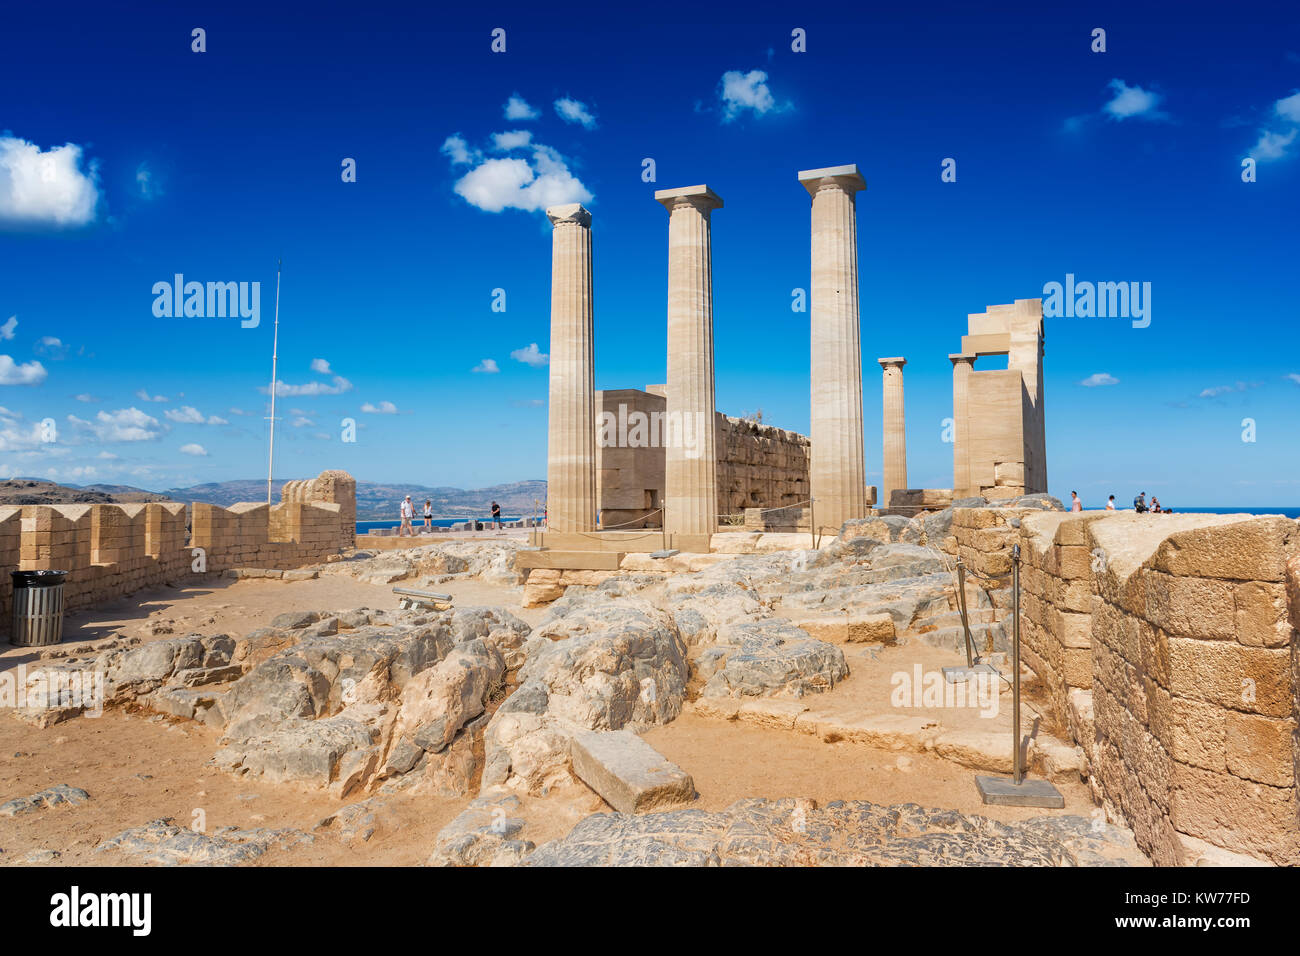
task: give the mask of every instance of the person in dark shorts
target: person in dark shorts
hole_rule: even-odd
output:
[[[491,504],[491,513],[495,528],[499,530],[502,528],[501,511],[499,504],[494,501]]]

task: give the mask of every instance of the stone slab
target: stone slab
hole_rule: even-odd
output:
[[[669,761],[632,731],[582,731],[574,736],[571,751],[575,773],[618,812],[638,813],[692,802],[697,796],[691,776]]]
[[[602,550],[549,550],[516,552],[515,565],[518,570],[533,569],[586,570],[617,570],[625,552]]]

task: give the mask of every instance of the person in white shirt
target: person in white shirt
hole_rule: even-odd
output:
[[[1106,510],[1115,511],[1115,499],[1113,494],[1109,496],[1108,501],[1106,505]]]
[[[414,510],[411,496],[407,495],[401,505],[400,513],[401,515],[401,524],[399,528],[399,537],[407,534],[414,535],[413,529],[411,524]]]
[[[1081,502],[1076,492],[1072,491],[1071,493],[1072,501],[1071,512],[1079,512],[1083,511]]]

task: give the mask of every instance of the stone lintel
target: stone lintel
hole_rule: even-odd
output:
[[[797,177],[811,195],[815,195],[818,189],[825,185],[833,183],[842,187],[851,193],[866,189],[866,184],[855,163],[811,170],[799,171]]]
[[[708,185],[698,185],[659,190],[655,191],[654,198],[670,210],[680,201],[685,201],[705,209],[723,208],[723,201]]]
[[[903,357],[882,357],[877,360],[882,367],[897,366],[900,368],[906,364],[906,359]]]
[[[963,352],[957,353],[949,353],[948,358],[955,365],[962,360],[973,364],[977,357],[975,354]]]
[[[553,226],[567,222],[575,223],[588,228],[591,223],[591,213],[579,203],[572,203],[553,206],[546,209],[546,214]]]

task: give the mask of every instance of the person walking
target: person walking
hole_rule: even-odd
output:
[[[501,531],[502,527],[501,510],[499,504],[494,501],[491,504],[491,515],[496,529]]]
[[[423,510],[424,524],[424,528],[427,533],[431,533],[432,529],[432,505],[430,499],[426,499]]]
[[[1106,510],[1111,511],[1115,511],[1115,497],[1112,493],[1107,501]]]
[[[1076,491],[1071,491],[1072,500],[1071,511],[1074,512],[1080,512],[1083,510],[1081,502]]]
[[[414,536],[412,521],[414,510],[411,496],[407,495],[403,501],[400,508],[401,522],[399,529],[399,537],[408,534]]]

